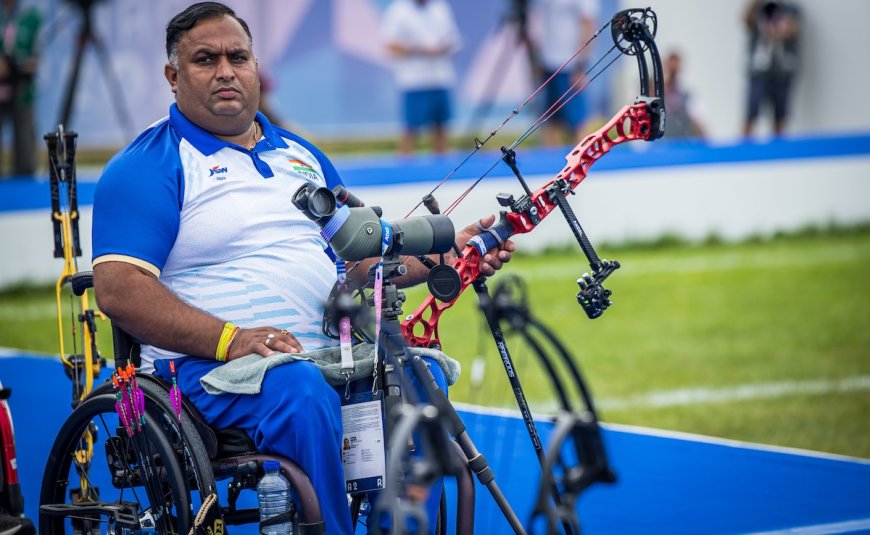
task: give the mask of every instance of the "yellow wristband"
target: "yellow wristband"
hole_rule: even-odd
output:
[[[215,359],[220,362],[223,362],[227,360],[229,346],[239,328],[230,322],[225,322],[217,347],[215,355]]]

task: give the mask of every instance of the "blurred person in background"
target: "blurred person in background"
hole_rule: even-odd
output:
[[[459,49],[461,43],[453,12],[445,0],[393,0],[384,13],[382,24],[382,33],[388,50],[394,60],[393,64],[396,83],[401,93],[403,114],[403,130],[399,145],[400,152],[405,155],[412,153],[419,131],[430,126],[433,133],[433,151],[444,154],[448,147],[447,124],[451,116],[450,93],[456,82],[456,77],[452,57]]]
[[[680,75],[682,64],[682,55],[674,50],[667,55],[664,65],[664,92],[665,108],[667,112],[667,123],[665,133],[666,138],[702,138],[706,137],[705,129],[700,121],[696,103],[689,92],[682,86]]]
[[[42,18],[34,7],[21,8],[16,0],[3,0],[0,12],[0,139],[2,139],[2,127],[9,121],[12,125],[12,151],[13,157],[12,174],[18,176],[32,176],[35,171],[35,145],[36,139],[34,119],[35,82],[38,60],[38,36]]]
[[[773,132],[778,136],[784,132],[789,108],[789,101],[793,80],[798,67],[798,41],[800,29],[800,13],[796,6],[780,0],[752,0],[745,11],[744,21],[749,32],[749,51],[748,63],[749,75],[747,111],[743,131],[744,136],[750,136],[763,104],[771,106],[774,114]]]
[[[541,25],[534,40],[536,60],[540,63],[540,84],[547,80],[595,33],[600,9],[598,0],[535,0],[533,4],[533,14]],[[566,141],[573,145],[585,133],[585,124],[589,114],[585,94],[581,91],[561,108],[543,127],[543,143],[548,146],[562,145]],[[582,77],[587,65],[591,47],[587,47],[559,72],[544,89],[545,110],[550,108]],[[589,80],[581,81],[570,93],[585,85]]]

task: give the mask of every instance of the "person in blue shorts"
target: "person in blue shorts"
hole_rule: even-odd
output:
[[[747,7],[744,16],[744,22],[749,33],[747,105],[743,131],[745,138],[750,136],[763,106],[770,106],[773,116],[773,132],[777,137],[784,133],[788,116],[792,86],[799,66],[799,57],[800,11],[796,6],[788,2],[777,0],[752,0]]]
[[[575,54],[594,34],[600,10],[598,0],[535,0],[532,5],[541,23],[540,34],[535,40],[535,51],[540,71],[540,83],[551,80],[544,88],[543,111],[553,109],[554,115],[542,128],[543,145],[555,146],[567,143],[574,145],[583,136],[588,114],[585,92],[577,91],[590,81],[583,77],[591,49],[587,47],[575,56]],[[562,67],[567,58],[573,58],[570,63]]]
[[[420,131],[431,126],[433,133],[433,150],[438,153],[446,152],[448,144],[447,123],[451,117],[450,90],[455,85],[456,77],[451,57],[460,48],[460,39],[452,11],[448,3],[443,0],[394,0],[388,7],[383,16],[382,31],[388,50],[392,56],[396,83],[401,93],[403,116],[403,130],[399,145],[401,154],[411,154]]]
[[[229,361],[253,354],[269,359],[277,354],[298,354],[338,344],[321,332],[324,305],[337,276],[318,226],[290,203],[291,196],[304,184],[329,187],[343,183],[333,164],[317,147],[291,132],[271,124],[258,109],[261,87],[249,27],[228,7],[215,1],[192,4],[167,24],[165,77],[176,99],[167,116],[151,125],[107,164],[96,189],[93,213],[93,258],[95,291],[99,306],[116,324],[142,343],[142,373],[152,372],[167,377],[170,359],[175,361],[179,387],[214,428],[239,427],[245,429],[260,451],[294,459],[310,477],[321,504],[327,534],[346,534],[352,532],[340,453],[342,436],[340,397],[312,361],[298,360],[268,369],[259,394],[207,394],[199,379]],[[514,246],[508,241],[501,249],[488,252],[481,261],[481,272],[491,274],[509,259]],[[422,281],[424,268],[408,261],[409,272],[399,283],[406,285]],[[463,245],[480,227],[473,224],[457,233],[456,242]],[[494,223],[492,216],[478,223],[482,229]],[[351,274],[365,277],[365,265]],[[447,383],[431,366],[443,389]]]

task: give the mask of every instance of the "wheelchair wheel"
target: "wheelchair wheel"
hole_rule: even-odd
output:
[[[210,468],[202,470],[209,462],[198,436],[186,429],[190,424],[179,426],[172,411],[166,409],[160,391],[146,381],[139,382],[146,397],[144,430],[130,438],[115,412],[115,396],[108,384],[98,388],[75,410],[62,427],[51,450],[44,474],[40,498],[40,531],[49,534],[74,533],[126,533],[142,527],[152,527],[159,533],[186,533],[190,530],[196,510],[215,486]]]

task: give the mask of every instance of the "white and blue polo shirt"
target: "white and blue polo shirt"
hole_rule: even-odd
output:
[[[256,115],[264,134],[252,151],[219,139],[190,122],[173,103],[168,117],[156,122],[107,164],[95,192],[93,226],[93,265],[108,261],[125,261],[147,269],[180,298],[194,306],[242,327],[272,326],[292,332],[309,352],[336,343],[321,333],[323,306],[337,275],[317,226],[290,202],[293,195],[305,182],[330,188],[342,182],[328,157],[306,140],[270,124],[263,114]],[[151,372],[153,359],[179,356],[151,346],[142,346],[142,370]]]

